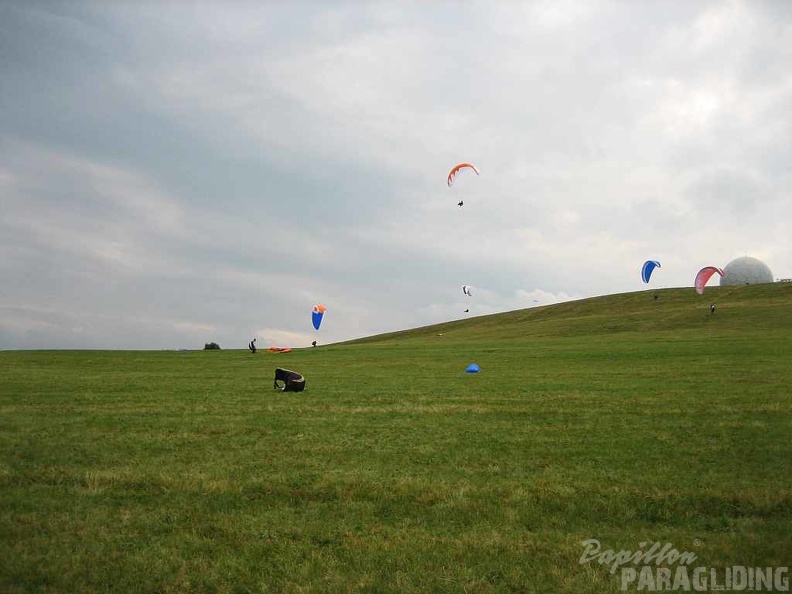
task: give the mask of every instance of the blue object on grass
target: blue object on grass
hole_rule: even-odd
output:
[[[475,363],[471,363],[466,369],[466,373],[478,373],[480,370],[479,366]]]

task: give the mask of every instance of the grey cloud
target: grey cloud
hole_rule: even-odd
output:
[[[2,274],[11,281],[0,293],[0,348],[79,346],[152,348],[197,346],[210,339],[241,348],[258,332],[263,340],[308,344],[317,335],[309,325],[311,305],[323,300],[330,308],[319,339],[321,343],[460,317],[460,284],[477,286],[474,312],[487,313],[566,298],[642,289],[637,271],[647,257],[661,258],[664,286],[690,285],[695,266],[724,263],[744,251],[765,259],[779,277],[792,252],[783,222],[789,219],[790,96],[786,38],[792,19],[784,3],[659,2],[405,3],[41,3],[5,3],[0,20],[5,89],[0,99],[2,165],[0,171]],[[461,159],[478,163],[482,176],[450,189],[444,185],[447,168]]]

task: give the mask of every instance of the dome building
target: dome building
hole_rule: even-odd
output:
[[[771,271],[767,265],[760,260],[748,256],[744,256],[733,260],[724,267],[724,275],[720,280],[720,286],[729,286],[750,284],[773,283],[773,276]]]

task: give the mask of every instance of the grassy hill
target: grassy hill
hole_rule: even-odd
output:
[[[773,283],[769,284],[728,287],[708,287],[703,295],[699,295],[691,288],[656,289],[632,293],[602,296],[469,319],[369,337],[349,342],[348,344],[369,344],[408,340],[422,340],[442,333],[446,338],[466,341],[510,339],[528,337],[561,337],[629,332],[714,332],[752,331],[760,328],[772,331],[792,329],[792,317],[788,308],[792,307],[792,283]],[[716,303],[715,318],[710,313],[710,303]]]
[[[603,550],[645,551],[655,542],[697,555],[693,566],[670,561],[648,563],[652,580],[663,578],[657,571],[703,567],[723,573],[726,567],[785,567],[792,556],[792,463],[790,387],[792,383],[792,283],[708,289],[702,297],[689,288],[613,295],[448,323],[280,355],[242,351],[144,352],[2,352],[0,360],[0,590],[7,592],[611,592],[637,589],[638,582],[602,558],[580,560],[586,539],[598,539]],[[271,389],[275,365],[298,370],[307,378],[306,392],[286,395]],[[463,373],[470,361],[482,366],[479,374]],[[644,564],[627,562],[624,568],[638,572]]]

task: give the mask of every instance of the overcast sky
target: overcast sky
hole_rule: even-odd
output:
[[[0,3],[0,349],[78,348],[193,349],[215,340],[224,348],[244,348],[254,336],[259,346],[310,346],[479,315],[598,295],[643,290],[639,269],[647,258],[661,261],[649,287],[691,287],[697,270],[747,255],[762,259],[778,278],[792,277],[792,1],[438,1],[101,2],[6,0]],[[461,160],[477,164],[481,174],[459,175],[450,189],[445,183],[449,168]],[[311,325],[311,308],[321,302],[329,308],[318,333]]]

